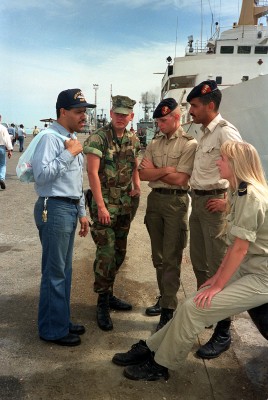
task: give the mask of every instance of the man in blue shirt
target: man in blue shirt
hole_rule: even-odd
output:
[[[40,339],[64,346],[75,346],[81,344],[80,335],[86,331],[83,325],[73,325],[70,319],[70,302],[73,246],[77,222],[79,218],[80,226],[79,236],[84,237],[88,234],[89,224],[86,214],[82,185],[83,181],[83,163],[82,146],[73,133],[84,130],[86,118],[86,108],[96,106],[87,103],[80,89],[69,89],[61,92],[58,97],[56,105],[57,115],[57,122],[53,123],[37,145],[32,161],[35,184],[35,189],[39,197],[35,205],[34,215],[42,247],[42,276],[41,280],[38,321]],[[56,131],[66,138],[65,142],[52,133]]]

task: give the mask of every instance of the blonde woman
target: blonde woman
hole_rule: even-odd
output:
[[[215,275],[206,281],[197,293],[178,306],[172,320],[160,330],[145,341],[141,341],[133,346],[127,353],[118,353],[112,358],[115,364],[127,366],[123,373],[127,378],[137,380],[157,380],[161,378],[168,379],[168,369],[175,370],[180,368],[182,361],[186,359],[197,334],[201,332],[205,327],[215,323],[227,317],[261,305],[268,302],[268,189],[259,157],[255,148],[248,143],[242,142],[226,141],[221,148],[221,157],[217,162],[221,178],[227,179],[230,183],[229,196],[229,207],[224,235],[229,247],[225,256]]]

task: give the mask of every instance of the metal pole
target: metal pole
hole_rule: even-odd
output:
[[[97,128],[97,91],[99,87],[99,85],[97,84],[93,84],[93,88],[95,91],[95,105],[96,105],[94,117],[95,131]]]

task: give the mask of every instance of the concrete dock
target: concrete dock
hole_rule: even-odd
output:
[[[93,280],[92,265],[96,248],[90,236],[83,238],[76,236],[73,267],[72,306],[72,320],[85,324],[87,332],[81,337],[83,344],[74,348],[66,348],[40,341],[37,329],[37,313],[40,277],[40,266],[41,248],[33,217],[33,209],[36,197],[33,184],[21,184],[17,178],[15,168],[20,154],[16,145],[12,157],[7,163],[6,190],[0,190],[0,260],[1,282],[0,309],[0,400],[176,400],[268,400],[268,343],[260,334],[246,313],[235,316],[232,325],[232,344],[229,350],[216,359],[205,361],[195,358],[194,353],[198,346],[206,342],[213,332],[208,329],[198,337],[192,351],[180,371],[171,371],[169,381],[145,382],[129,381],[123,377],[121,368],[112,363],[111,359],[115,352],[125,351],[134,343],[140,339],[145,339],[154,332],[159,317],[146,317],[144,311],[146,307],[153,304],[158,293],[154,268],[151,261],[149,238],[143,222],[146,206],[146,198],[149,191],[146,183],[142,183],[142,194],[140,207],[132,224],[129,236],[127,257],[116,281],[115,294],[133,304],[133,310],[128,313],[111,312],[115,330],[108,332],[101,331],[96,324],[95,313],[96,296],[93,290]],[[183,259],[181,287],[178,294],[179,302],[195,289],[196,283],[187,248]],[[84,188],[88,187],[86,172],[84,178]],[[79,140],[84,141],[87,136],[79,135]],[[30,135],[26,140],[26,146],[31,139]]]

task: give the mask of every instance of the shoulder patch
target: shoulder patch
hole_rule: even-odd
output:
[[[238,196],[243,196],[247,194],[247,185],[249,185],[245,182],[241,182],[239,185],[238,190]]]

